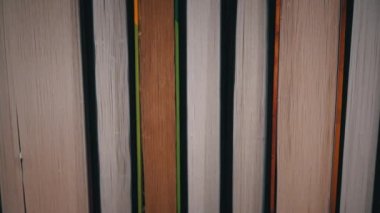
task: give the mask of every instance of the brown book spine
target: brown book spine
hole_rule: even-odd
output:
[[[280,27],[281,5],[281,0],[276,0],[275,9],[275,27],[274,50],[274,57],[273,80],[273,93],[272,106],[273,104],[272,111],[272,134],[271,143],[272,141],[271,148],[271,160],[270,183],[270,212],[272,213],[276,212],[276,175],[277,167],[276,163],[277,159],[276,160],[277,152],[277,117],[278,95],[278,85],[279,63],[279,57],[280,35]]]
[[[142,145],[144,180],[145,212],[166,212],[168,213],[176,211],[176,181],[175,140],[176,136],[175,127],[175,97],[174,42],[174,1],[170,0],[163,0],[159,1],[151,0],[141,0],[139,6],[140,22],[139,20],[140,38],[139,42],[140,62],[140,86],[141,108],[141,125]]]

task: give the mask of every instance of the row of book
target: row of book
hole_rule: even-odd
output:
[[[184,212],[375,212],[380,211],[380,166],[378,149],[380,112],[380,1],[374,0],[270,0],[71,0],[0,0],[0,206],[3,212]]]

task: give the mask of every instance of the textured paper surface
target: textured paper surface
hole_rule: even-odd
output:
[[[219,212],[220,154],[220,81],[220,0],[193,0],[187,2],[187,82],[188,138],[187,143],[188,149],[188,204],[189,212],[210,213],[214,213]]]

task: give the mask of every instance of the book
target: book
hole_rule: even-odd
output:
[[[221,5],[219,0],[193,0],[187,2],[187,128],[187,145],[188,187],[188,212],[219,212],[220,176],[220,9]]]
[[[340,212],[372,212],[372,198],[374,185],[376,158],[376,153],[378,142],[378,137],[380,113],[380,98],[379,94],[380,88],[380,65],[379,61],[380,47],[380,13],[380,1],[362,0],[364,1],[354,1],[353,6],[351,42],[349,59],[346,112],[345,119],[344,142],[340,207]]]
[[[95,66],[96,88],[97,112],[99,163],[99,176],[101,199],[101,212],[131,212],[131,184],[130,125],[136,125],[130,123],[129,79],[129,65],[128,46],[127,23],[126,0],[106,0],[108,1],[94,0],[93,5],[94,39],[95,43]]]
[[[139,5],[139,62],[141,109],[141,135],[143,162],[145,209],[146,212],[176,212],[176,145],[175,100],[175,67],[174,54],[175,50],[174,23],[174,1],[168,0],[159,1],[151,0],[140,0]]]
[[[235,77],[234,100],[234,115],[233,168],[233,208],[234,212],[262,212],[264,200],[264,183],[265,179],[264,175],[266,138],[266,112],[267,108],[266,104],[267,86],[267,15],[267,2],[259,0],[238,0],[237,17],[236,46]]]
[[[328,212],[330,203],[330,193],[332,158],[334,135],[335,107],[337,82],[338,50],[340,1],[311,1],[298,0],[294,1],[282,1],[281,6],[278,87],[277,136],[277,212]]]
[[[5,62],[0,65],[2,75],[6,72],[8,77],[0,81],[7,81],[9,94],[2,93],[0,102],[9,101],[9,112],[1,110],[0,114],[9,116],[11,126],[2,128],[0,135],[6,134],[9,141],[0,143],[6,146],[8,155],[1,155],[1,166],[7,161],[18,160],[14,168],[6,168],[6,170],[16,169],[14,179],[14,183],[23,185],[18,187],[12,184],[15,188],[7,188],[8,183],[1,181],[2,197],[3,201],[9,201],[7,197],[14,200],[10,202],[3,202],[4,211],[9,212],[27,211],[32,212],[89,212],[86,158],[85,121],[84,116],[81,49],[80,36],[79,2],[72,0],[57,0],[47,1],[37,0],[32,2],[24,1],[2,0],[0,6],[3,13],[1,17],[4,47],[0,51],[4,52]],[[2,131],[11,131],[11,137]],[[20,187],[23,194],[20,202]]]

